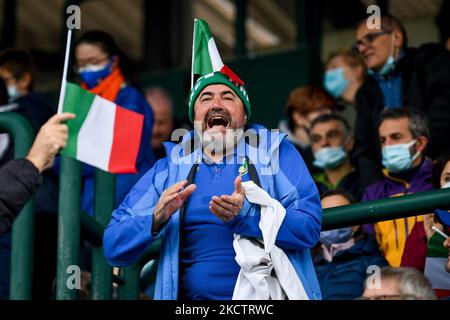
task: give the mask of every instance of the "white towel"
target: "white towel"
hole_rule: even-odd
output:
[[[283,221],[286,211],[284,207],[276,200],[271,197],[267,192],[260,188],[252,181],[242,183],[247,200],[252,203],[260,205],[261,209],[261,213],[259,226],[262,232],[263,237],[263,241],[253,238],[246,238],[234,233],[234,239],[233,244],[236,254],[235,258],[241,269],[233,293],[233,300],[309,300],[309,299],[299,278],[287,255],[279,248],[275,244],[278,231]]]

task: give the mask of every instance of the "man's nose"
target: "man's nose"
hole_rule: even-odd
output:
[[[330,146],[330,143],[328,138],[324,137],[322,140],[322,143],[321,148],[328,147]]]
[[[222,112],[224,109],[219,105],[221,104],[215,104],[215,102],[210,110],[210,112]]]
[[[212,103],[213,108],[218,107],[216,108],[222,109],[222,102],[221,104],[222,99],[219,95],[215,95],[217,96],[214,96]]]
[[[368,50],[369,46],[369,45],[365,43],[362,43],[358,45],[358,49],[359,53],[364,55],[364,53]]]

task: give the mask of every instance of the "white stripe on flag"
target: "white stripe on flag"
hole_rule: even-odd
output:
[[[424,272],[425,276],[429,279],[434,289],[450,290],[450,274],[446,272],[445,267],[446,262],[448,258],[427,257],[426,260],[425,268]]]
[[[215,38],[210,38],[208,42],[208,49],[210,57],[213,70],[213,72],[220,71],[223,67],[224,65],[222,61],[216,45],[214,39]]]
[[[107,171],[109,166],[110,155],[113,141],[115,116],[116,110],[116,105],[109,101],[98,96],[96,96],[92,104],[89,112],[78,134],[77,153],[77,159],[81,161],[95,166]]]

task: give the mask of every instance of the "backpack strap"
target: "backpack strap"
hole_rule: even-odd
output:
[[[180,285],[181,275],[181,254],[182,242],[184,235],[184,219],[189,198],[183,203],[183,204],[181,208],[180,207],[179,220],[179,243],[178,262],[179,260],[178,267],[178,299],[181,299],[181,289]],[[197,170],[199,164],[195,163],[191,168],[188,174],[186,187],[193,183],[194,181]]]

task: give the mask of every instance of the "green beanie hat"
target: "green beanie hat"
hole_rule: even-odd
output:
[[[231,80],[227,75],[219,71],[202,76],[198,79],[195,84],[192,88],[189,101],[189,117],[192,123],[194,122],[194,108],[195,102],[197,98],[204,88],[210,85],[217,84],[222,84],[227,86],[232,89],[235,93],[242,101],[247,115],[247,120],[250,119],[251,113],[251,108],[250,103],[247,92],[244,85],[240,85],[236,82]]]

